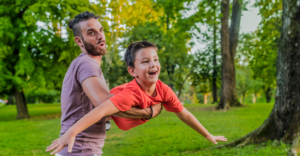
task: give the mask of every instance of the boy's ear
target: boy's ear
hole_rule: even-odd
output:
[[[74,38],[74,39],[76,43],[79,47],[84,47],[83,41],[82,41],[81,37],[77,36]]]
[[[137,75],[134,70],[134,67],[132,67],[128,66],[127,69],[129,73],[132,77],[136,77]]]

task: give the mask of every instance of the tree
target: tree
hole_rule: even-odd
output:
[[[234,0],[232,8],[231,25],[229,30],[228,26],[229,12],[229,7],[230,5],[229,0],[222,0],[221,4],[221,8],[222,16],[221,21],[222,25],[221,30],[221,41],[222,49],[221,47],[222,59],[222,90],[221,99],[219,103],[216,107],[216,109],[227,109],[234,106],[241,106],[237,98],[236,88],[235,73],[235,62],[234,58],[236,53],[236,48],[238,44],[239,29],[240,23],[241,14],[242,6],[242,1],[238,0]]]
[[[262,20],[259,25],[258,29],[255,33],[255,40],[253,46],[251,46],[252,50],[250,51],[253,57],[250,62],[250,66],[251,66],[254,72],[254,77],[257,78],[263,77],[262,82],[263,80],[264,89],[266,100],[269,103],[271,100],[272,95],[271,91],[275,88],[276,84],[276,67],[277,45],[279,40],[280,34],[280,30],[282,22],[281,23],[282,5],[281,0],[276,0],[271,2],[261,1],[257,1],[255,5],[259,7],[259,11],[262,18]]]
[[[280,140],[286,143],[291,144],[293,149],[289,152],[295,154],[299,151],[300,125],[300,111],[299,113],[300,105],[300,88],[299,84],[300,70],[299,66],[300,54],[299,42],[300,36],[300,24],[298,19],[300,18],[300,8],[297,0],[282,0],[283,7],[281,35],[278,45],[277,62],[277,86],[275,98],[275,104],[269,116],[261,126],[257,129],[242,138],[235,141],[225,146],[245,145],[251,143],[259,143],[271,140]]]
[[[73,38],[68,35],[64,38],[62,36],[62,29],[66,27],[66,24],[70,16],[72,17],[79,13],[90,9],[90,5],[88,0],[60,1],[44,0],[26,1],[4,0],[0,2],[1,11],[0,14],[0,48],[0,94],[10,95],[8,96],[14,95],[16,99],[17,113],[18,111],[17,119],[29,118],[29,114],[27,109],[26,100],[24,94],[24,90],[28,88],[47,88],[56,90],[60,90],[62,83],[61,83],[66,70],[72,60],[80,53],[78,48],[74,50],[75,44]]]
[[[208,44],[205,50],[211,59],[207,60],[211,63],[213,64],[209,66],[210,69],[209,74],[211,78],[208,79],[211,83],[212,87],[213,103],[217,103],[218,101],[217,93],[218,85],[217,85],[220,78],[221,65],[216,62],[220,62],[221,61],[216,58],[220,55],[220,49],[218,41],[219,41],[220,37],[219,33],[216,31],[219,29],[220,25],[220,18],[218,17],[221,17],[220,10],[220,1],[216,0],[202,0],[198,5],[199,12],[201,12],[201,24],[203,24],[208,29],[205,31],[201,31],[199,32],[202,36],[203,39],[200,42]]]

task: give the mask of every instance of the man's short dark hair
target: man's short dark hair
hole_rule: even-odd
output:
[[[94,14],[89,12],[90,11],[86,11],[86,12],[76,15],[75,18],[70,20],[68,25],[70,29],[72,29],[74,36],[78,36],[82,38],[81,30],[80,25],[79,23],[83,21],[88,20],[92,18],[97,19],[101,18],[100,17],[95,15]]]
[[[134,42],[130,44],[126,50],[125,55],[125,61],[127,65],[127,66],[134,67],[134,63],[136,54],[138,50],[145,48],[149,48],[151,47],[155,49],[157,51],[158,49],[156,45],[150,42],[146,41],[140,41],[138,42]]]

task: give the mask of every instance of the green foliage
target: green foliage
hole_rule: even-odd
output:
[[[193,104],[199,104],[199,100],[196,95],[196,93],[194,91],[192,98],[193,98],[192,101]]]
[[[247,94],[253,94],[257,95],[263,88],[263,82],[262,84],[261,80],[257,80],[253,79],[253,74],[250,68],[248,67],[242,67],[244,66],[236,68],[236,85],[238,94],[243,98],[243,104],[245,104],[245,98]]]
[[[93,11],[97,10],[101,14],[98,9],[101,5],[90,4],[88,0],[74,0],[72,1],[48,0],[24,1],[8,0],[0,1],[0,23],[4,23],[0,25],[0,47],[2,47],[0,50],[0,75],[5,75],[0,77],[0,95],[6,94],[10,95],[14,93],[15,90],[25,90],[29,88],[34,89],[43,88],[55,90],[61,90],[62,80],[68,67],[71,62],[80,52],[73,39],[72,34],[68,28],[66,34],[62,34],[64,29],[67,27],[68,20],[78,14],[87,10]]]
[[[260,0],[255,2],[255,6],[259,8],[259,14],[261,15],[262,19],[257,29],[254,33],[244,34],[241,37],[239,49],[240,54],[239,59],[241,60],[246,57],[246,61],[249,62],[249,66],[253,69],[253,77],[258,80],[262,82],[265,90],[269,88],[275,88],[276,82],[276,67],[277,49],[277,45],[279,40],[282,21],[281,22],[282,8],[282,4],[281,0],[277,0],[268,2]]]
[[[41,89],[35,90],[27,89],[25,93],[26,102],[29,103],[47,103],[60,102],[60,92],[59,92],[55,90],[51,90]]]
[[[215,146],[206,140],[196,132],[183,123],[172,113],[164,111],[158,116],[147,123],[126,132],[118,129],[114,123],[111,130],[107,132],[104,149],[103,148],[104,155],[112,156],[131,155],[170,155],[174,156],[181,155],[247,155],[253,156],[258,155],[286,155],[290,146],[279,142],[268,142],[264,144],[252,145],[241,147],[208,150],[204,150]],[[45,148],[50,144],[50,142],[58,137],[60,128],[60,118],[46,120],[48,114],[51,118],[51,114],[60,113],[60,108],[59,104],[51,105],[47,104],[27,105],[31,116],[37,119],[15,121],[16,110],[14,106],[8,106],[0,107],[0,136],[1,140],[0,145],[1,155],[6,156],[15,155],[30,156],[34,155],[45,156],[50,154],[45,152]],[[213,134],[225,135],[229,142],[239,138],[252,131],[263,123],[272,109],[273,105],[269,104],[251,104],[250,107],[233,108],[229,111],[225,112],[213,111],[207,109],[212,106],[194,105],[186,108],[199,119],[202,124]]]

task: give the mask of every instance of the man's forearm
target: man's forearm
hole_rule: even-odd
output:
[[[145,118],[150,118],[151,114],[151,108],[148,108],[142,109],[139,107],[132,107],[131,109],[123,112],[119,112],[113,115],[114,116],[126,118],[140,119]]]

